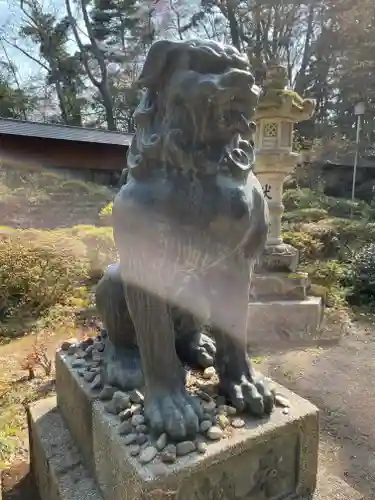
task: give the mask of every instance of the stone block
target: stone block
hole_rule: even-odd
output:
[[[253,302],[249,304],[248,334],[248,343],[250,352],[268,352],[288,350],[302,348],[319,344],[322,334],[323,309],[321,297],[307,297],[307,300],[279,300],[260,302]]]
[[[254,274],[252,283],[256,300],[260,301],[267,300],[303,300],[307,297],[307,293],[310,287],[310,281],[306,273],[270,273],[264,275],[258,274]]]
[[[99,391],[94,391],[90,390],[90,384],[78,375],[78,370],[72,368],[71,364],[74,358],[59,350],[56,354],[56,381],[57,403],[76,444],[83,456],[86,466],[93,471],[92,423],[92,407],[93,401],[97,398]]]
[[[101,401],[96,401],[93,405],[93,436],[96,476],[104,500],[138,500],[155,499],[196,500],[215,500],[220,498],[242,500],[261,500],[292,499],[313,494],[316,484],[319,433],[318,418],[318,410],[314,406],[282,387],[282,394],[289,399],[291,406],[287,414],[278,407],[269,418],[257,421],[248,418],[245,428],[235,430],[227,437],[218,442],[210,443],[206,454],[202,455],[196,452],[184,457],[179,457],[173,465],[164,464],[157,455],[148,465],[142,465],[137,458],[130,455],[131,448],[125,445],[125,436],[119,435],[120,419],[107,413]]]
[[[28,410],[28,415],[30,446],[31,471],[39,490],[41,500],[103,500],[98,485],[88,470],[84,467],[82,457],[76,445],[56,404],[56,397],[51,397],[32,404]],[[352,488],[340,478],[330,475],[324,470],[319,470],[316,490],[313,494],[298,498],[298,500],[365,500],[364,496]],[[169,500],[166,496],[157,496],[158,492],[154,491],[155,496],[150,496],[147,500]],[[255,500],[267,498],[265,491],[263,496],[249,497],[245,500]],[[210,492],[206,498],[210,500],[218,500],[220,496],[213,497]],[[244,464],[240,463],[243,469]]]
[[[102,500],[100,492],[93,478],[83,465],[81,455],[56,405],[56,397],[51,397],[30,405],[28,412],[31,472],[38,488],[41,500]]]
[[[76,445],[56,404],[56,397],[51,397],[32,404],[28,410],[31,470],[39,490],[41,500],[104,500],[93,477],[84,466],[82,457]],[[366,500],[363,496],[339,478],[330,475],[324,470],[319,470],[317,488],[313,494],[298,498],[298,500]],[[148,500],[170,500],[165,496],[158,496],[156,491],[154,496],[150,496]],[[261,496],[249,497],[245,500],[265,500],[267,492],[265,491]],[[215,497],[211,491],[204,500],[220,500],[220,496]],[[241,463],[242,471],[246,464]],[[231,499],[230,495],[225,500]]]

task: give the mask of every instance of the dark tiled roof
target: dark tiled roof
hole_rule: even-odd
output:
[[[9,135],[33,137],[72,141],[108,144],[124,146],[129,146],[132,139],[132,134],[123,133],[91,128],[85,128],[40,122],[34,122],[0,118],[0,135]]]
[[[323,164],[324,167],[334,167],[353,168],[354,164],[354,153],[353,155],[339,156],[334,157],[330,158],[319,159],[317,162]],[[358,168],[375,168],[375,159],[359,157],[358,160],[358,165],[357,163]]]

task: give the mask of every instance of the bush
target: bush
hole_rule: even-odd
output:
[[[85,250],[85,257],[89,264],[89,274],[91,279],[97,279],[101,276],[104,269],[111,263],[117,260],[118,258],[117,250],[114,243],[112,228],[106,227],[86,226],[82,225],[67,229],[63,232],[75,238],[76,238],[84,244]]]
[[[299,211],[303,214],[302,210],[311,209],[326,210],[330,217],[348,218],[352,212],[354,217],[366,218],[368,219],[374,216],[373,209],[364,201],[352,201],[347,199],[331,197],[319,192],[306,188],[302,189],[292,189],[284,191],[283,202],[286,212],[298,213],[295,211]],[[301,222],[307,219],[301,218]]]
[[[327,197],[326,199],[326,203],[329,215],[333,217],[345,218],[350,217],[351,213],[352,213],[354,217],[369,218],[371,213],[371,208],[366,202],[362,201],[353,201],[341,198]]]
[[[306,208],[302,209],[298,209],[290,212],[285,213],[283,217],[284,221],[289,222],[318,222],[326,218],[328,214],[327,210],[320,208]]]
[[[84,279],[88,277],[88,266],[84,259],[78,259],[68,248],[61,245],[56,245],[54,239],[44,238],[43,242],[33,240],[27,241],[22,234],[16,233],[3,239],[0,243],[0,317],[2,321],[26,312],[37,315],[57,303],[64,303],[70,296],[74,295],[75,287]]]
[[[367,304],[375,304],[375,243],[371,243],[353,255],[350,278],[350,282],[352,289],[349,299],[352,304],[360,305]]]
[[[327,197],[323,194],[315,192],[307,188],[302,189],[294,189],[286,190],[283,195],[283,202],[286,212],[292,211],[298,209],[305,209],[312,208],[321,209],[326,207],[326,199]]]
[[[286,231],[282,235],[284,242],[293,246],[299,250],[300,258],[301,261],[304,262],[318,259],[321,254],[323,246],[321,241],[310,234],[306,232],[298,231]]]
[[[301,266],[301,271],[307,272],[312,283],[317,285],[325,290],[325,297],[328,306],[336,306],[343,305],[346,299],[348,281],[348,277],[350,273],[350,267],[348,264],[340,262],[336,260],[331,260],[329,261],[318,261]]]
[[[2,330],[6,332],[9,324],[27,317],[35,319],[53,310],[59,305],[73,307],[85,300],[88,293],[85,283],[98,279],[107,265],[117,259],[111,229],[91,226],[78,226],[71,228],[47,231],[41,230],[16,230],[9,228],[0,228],[0,319]]]

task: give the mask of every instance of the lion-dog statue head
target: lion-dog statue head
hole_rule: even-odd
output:
[[[207,40],[169,41],[164,40],[155,43],[150,49],[137,85],[144,90],[143,96],[134,116],[137,130],[128,154],[129,173],[135,177],[148,175],[157,168],[162,168],[170,171],[176,168],[192,169],[201,174],[215,174],[220,170],[226,170],[234,174],[246,175],[253,163],[252,135],[256,126],[251,120],[257,101],[257,94],[254,79],[250,72],[247,57],[241,54],[233,47]]]

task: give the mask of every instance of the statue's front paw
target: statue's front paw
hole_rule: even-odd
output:
[[[172,440],[181,441],[188,439],[194,439],[198,432],[199,428],[199,423],[202,416],[202,411],[200,403],[197,398],[187,393],[185,387],[150,391],[145,401],[145,417],[151,431],[157,436],[163,433],[167,433]]]
[[[240,411],[247,411],[253,415],[258,417],[262,417],[271,413],[275,404],[275,397],[268,382],[263,378],[245,374],[240,377],[235,377],[231,378],[229,373],[228,376],[224,376],[221,381],[221,391],[231,403],[235,407]]]

